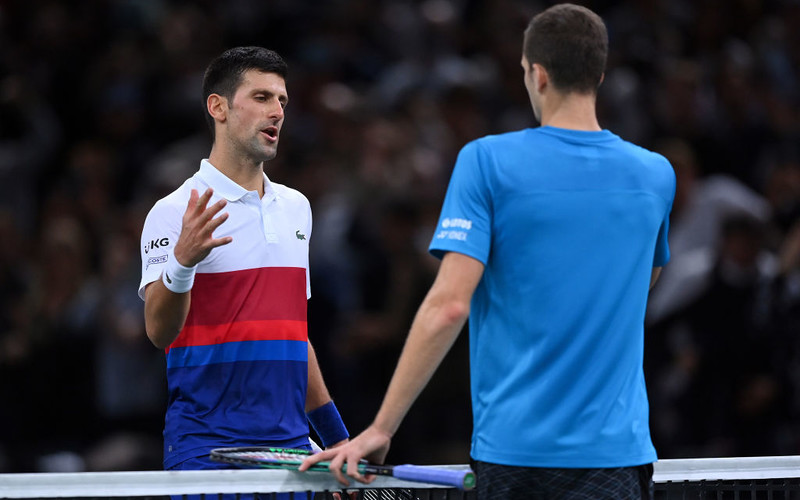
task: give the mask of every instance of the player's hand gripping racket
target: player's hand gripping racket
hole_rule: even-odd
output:
[[[314,453],[306,450],[268,447],[236,447],[213,449],[210,454],[210,460],[243,466],[277,469],[283,469],[296,470],[305,458]],[[414,465],[378,465],[362,461],[358,466],[360,474],[367,474],[390,476],[403,480],[450,486],[464,490],[472,489],[475,485],[475,474],[470,470],[460,470],[418,466]],[[320,462],[307,469],[310,471],[329,472],[329,462]],[[347,472],[345,463],[343,471]]]

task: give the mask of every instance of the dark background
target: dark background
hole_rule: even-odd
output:
[[[160,468],[165,388],[163,355],[146,340],[137,289],[140,278],[139,238],[144,217],[152,204],[192,174],[210,150],[200,90],[202,72],[211,59],[231,46],[257,44],[277,50],[288,60],[290,103],[278,158],[266,165],[270,179],[302,190],[314,208],[310,331],[329,387],[351,431],[359,432],[376,412],[414,312],[434,277],[438,262],[425,253],[458,149],[474,138],[535,125],[522,82],[521,35],[530,17],[552,2],[444,0],[233,1],[105,0],[65,1],[0,1],[0,441],[0,472]],[[676,169],[678,188],[672,219],[672,260],[653,295],[648,313],[646,361],[654,441],[662,458],[800,453],[800,227],[797,222],[800,204],[800,1],[631,0],[581,2],[605,17],[612,51],[598,103],[601,124],[624,138],[664,153]],[[471,429],[466,336],[462,336],[402,426],[387,460],[394,463],[466,463]]]

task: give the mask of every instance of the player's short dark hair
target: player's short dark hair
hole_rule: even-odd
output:
[[[595,93],[602,79],[606,64],[608,52],[608,36],[605,24],[599,16],[587,8],[572,4],[566,3],[553,6],[538,14],[532,18],[524,34],[523,52],[529,64],[538,63],[546,69],[553,85],[562,92]]]
[[[287,73],[287,65],[280,55],[273,51],[262,47],[248,46],[229,49],[220,55],[210,63],[205,72],[203,80],[203,108],[205,109],[208,97],[212,94],[217,94],[227,98],[230,102],[243,79],[243,74],[249,70],[257,70],[264,73],[274,73],[286,79]],[[206,111],[205,116],[213,138],[215,133],[213,117]]]

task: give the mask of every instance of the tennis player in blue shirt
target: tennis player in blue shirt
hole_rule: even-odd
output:
[[[648,293],[670,256],[667,243],[668,219],[675,191],[675,175],[666,158],[623,140],[599,126],[595,109],[597,89],[603,79],[609,41],[603,19],[584,7],[560,3],[533,17],[525,32],[521,64],[533,111],[541,127],[481,138],[466,145],[459,154],[430,251],[442,260],[438,275],[417,314],[384,401],[372,425],[350,443],[309,458],[302,468],[321,460],[332,460],[331,469],[345,483],[340,466],[346,462],[349,476],[364,481],[353,464],[363,457],[381,463],[387,454],[392,436],[469,318],[471,386],[474,421],[471,452],[477,477],[478,498],[595,499],[639,499],[652,497],[652,464],[657,458],[649,433],[648,403],[643,372],[644,315]]]

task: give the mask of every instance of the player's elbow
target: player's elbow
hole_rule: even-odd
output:
[[[652,290],[658,280],[661,273],[662,268],[660,267],[655,267],[652,271],[649,288],[650,289]]]
[[[154,322],[146,322],[145,330],[148,338],[155,347],[159,349],[165,349],[170,345],[171,341],[170,336],[164,333],[162,328],[152,324]]]
[[[148,338],[155,347],[161,349],[167,348],[177,337],[180,332],[180,328],[171,322],[169,317],[164,317],[149,308],[147,302],[145,305],[145,331]]]
[[[468,317],[470,311],[469,302],[465,302],[461,300],[453,299],[442,303],[439,309],[439,315],[444,326],[457,326],[464,323]]]
[[[157,282],[149,284],[145,291],[145,305],[144,309],[145,323],[145,329],[148,339],[159,349],[167,348],[179,335],[189,310],[189,301],[188,294],[173,294]]]

